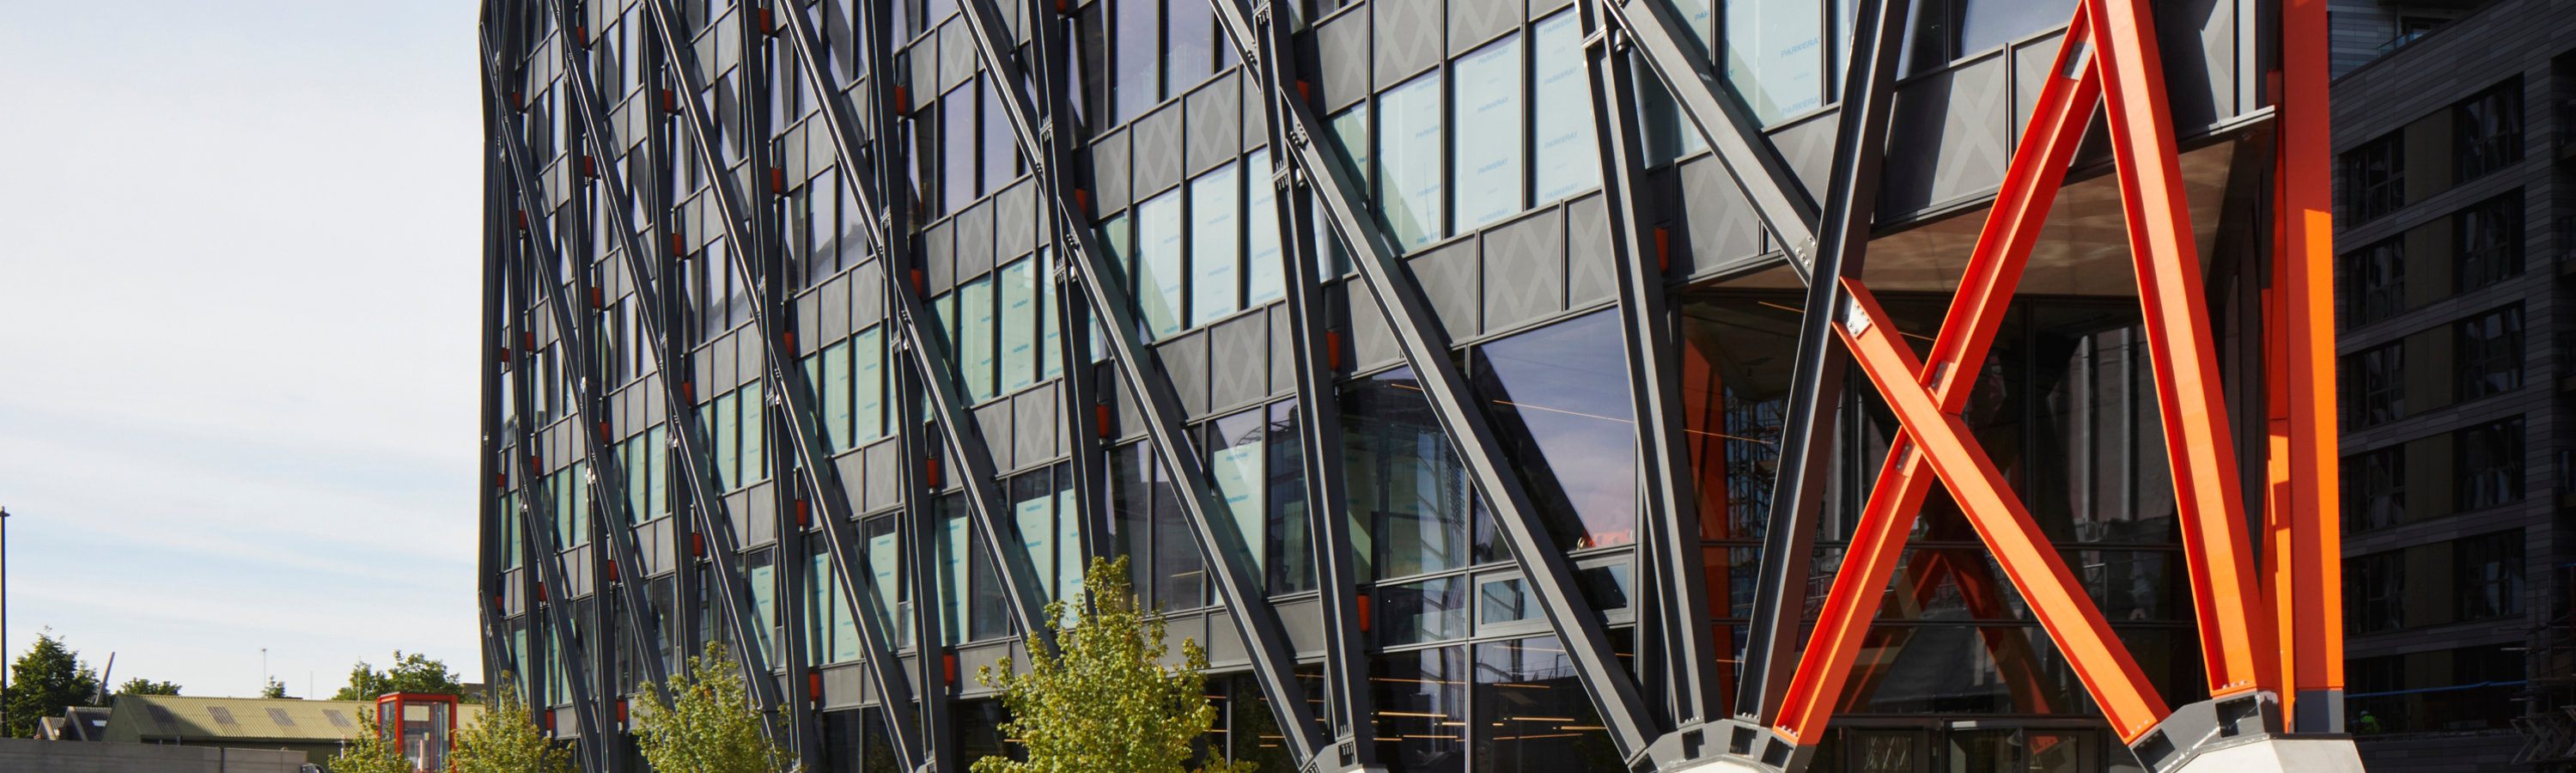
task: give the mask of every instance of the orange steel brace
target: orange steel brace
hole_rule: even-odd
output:
[[[2279,108],[2275,274],[2266,323],[2272,368],[2270,391],[2280,396],[2269,467],[2276,480],[2266,517],[2269,584],[2278,632],[2284,712],[2297,732],[2327,732],[2341,729],[2331,706],[2315,707],[2303,714],[2296,702],[2311,695],[2344,689],[2340,563],[2339,482],[2333,324],[2332,183],[2326,0],[2286,0],[2281,14],[2283,74]]]
[[[2079,6],[2005,174],[2006,179],[1978,239],[1958,291],[1933,346],[1929,370],[1916,371],[1912,378],[1933,391],[1941,413],[1955,414],[1964,407],[1974,377],[1948,378],[1954,374],[1973,374],[1984,359],[2020,279],[2032,245],[2042,227],[2100,93],[2100,78],[2088,60],[2089,12]],[[1784,698],[1773,729],[1803,745],[1818,738],[1845,683],[1931,483],[1909,437],[1900,433],[1891,446],[1811,638]]]
[[[2145,307],[2144,324],[2172,475],[2209,689],[2213,698],[2275,686],[2272,634],[2258,586],[2231,431],[2226,416],[2197,253],[2179,168],[2178,156],[2150,20],[2132,0],[2087,0],[2084,7],[2096,21],[2093,37],[2104,85],[2106,114],[2140,298]]]
[[[1845,279],[1850,305],[1835,332],[1889,404],[1916,449],[1905,453],[1925,456],[2022,596],[2125,742],[2150,731],[2170,711],[2014,492],[1957,414],[1942,411],[1931,394],[1913,380],[1921,365],[1882,320],[1891,320],[1860,281]]]

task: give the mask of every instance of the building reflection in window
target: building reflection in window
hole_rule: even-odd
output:
[[[1472,709],[1468,723],[1473,739],[1475,773],[1549,773],[1580,770],[1616,770],[1622,768],[1619,753],[1591,705],[1571,661],[1555,637],[1542,637],[1476,644],[1474,648]]]

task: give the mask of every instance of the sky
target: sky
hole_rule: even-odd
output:
[[[0,182],[0,506],[6,506],[6,648],[12,661],[47,628],[100,669],[114,652],[113,682],[139,677],[177,682],[188,695],[256,695],[264,668],[296,696],[329,695],[359,659],[383,667],[396,649],[439,657],[470,681],[480,680],[474,582],[481,169],[475,3],[464,0],[134,0],[108,3],[0,1]]]

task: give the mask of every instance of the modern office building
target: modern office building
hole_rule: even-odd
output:
[[[2576,95],[2576,8],[2563,3],[2502,0],[2354,10],[2353,19],[2418,19],[2421,23],[2379,28],[2378,57],[2350,67],[2333,85],[2334,141],[2341,181],[2336,222],[2341,298],[2338,350],[2343,367],[2344,543],[2349,703],[2372,716],[2359,747],[2375,769],[2569,769],[2576,757],[2576,632],[2571,603],[2570,461],[2560,428],[2576,417],[2567,379],[2571,321],[2557,318],[2555,301],[2566,296],[2570,224],[2569,107]]]
[[[632,707],[706,641],[730,645],[807,770],[952,770],[1012,747],[975,669],[1046,643],[1039,607],[1077,592],[1086,557],[1129,556],[1136,593],[1210,650],[1221,722],[1204,751],[1278,771],[1835,770],[2157,771],[2292,760],[2344,770],[2335,429],[2327,15],[2317,0],[1847,0],[1055,0],[489,0],[481,29],[487,94],[481,597],[487,674],[512,674],[589,771],[637,771]]]

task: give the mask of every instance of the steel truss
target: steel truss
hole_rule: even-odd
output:
[[[2347,740],[2296,738],[2287,731],[2332,732],[2331,712],[2311,710],[2311,721],[2286,724],[2279,688],[2282,660],[2309,665],[2319,682],[2333,682],[2319,663],[2340,628],[2332,601],[2312,566],[2274,564],[2287,598],[2268,598],[2255,587],[2253,559],[2189,217],[2149,18],[2134,0],[2087,0],[2075,14],[1927,362],[1879,321],[1890,319],[1849,265],[1838,273],[1839,299],[1820,268],[1806,319],[1823,322],[1888,402],[1903,430],[1886,457],[1810,642],[1776,704],[1750,706],[1724,753],[1732,766],[1773,770],[1800,770],[1813,755],[1934,478],[1944,484],[2124,742],[2155,771],[2175,770],[2205,758],[2214,766],[2307,764],[2359,770]],[[1999,327],[2029,252],[2097,104],[2103,107],[2126,217],[2178,507],[2210,699],[2174,710],[2165,704],[1960,418],[1974,373]],[[2314,509],[2335,461],[2315,446],[2293,454],[2299,423],[2280,403],[2301,403],[2310,423],[2331,414],[2334,393],[2318,375],[2331,348],[2314,348],[2326,307],[2317,301],[2328,248],[2309,240],[2300,261],[2276,260],[2298,294],[2281,302],[2273,322],[2296,315],[2297,348],[2277,352],[2275,370],[2310,374],[2267,383],[2279,420],[2270,480],[2282,491],[2266,504],[2277,556],[2334,552],[2329,515]],[[2319,177],[2313,158],[2308,180],[2285,180],[2283,206],[2311,240],[2324,235],[2326,222],[2318,191],[2287,192]],[[2314,18],[2288,26],[2291,36],[2316,35],[2303,51],[2322,69],[2322,23]],[[1813,531],[1811,510],[1772,528]],[[1773,619],[1797,619],[1795,607],[1772,609]],[[2278,629],[2299,637],[2294,647],[2275,642]],[[1747,679],[1745,695],[1762,695],[1765,686]],[[1801,345],[1802,366],[1819,354]],[[2333,684],[2316,689],[2331,703]]]
[[[1029,156],[1060,254],[1071,271],[1057,277],[1062,296],[1086,295],[1092,312],[1101,317],[1111,360],[1138,403],[1135,407],[1158,459],[1184,490],[1180,500],[1195,540],[1213,572],[1214,585],[1247,649],[1255,679],[1274,712],[1289,752],[1300,761],[1316,760],[1321,743],[1303,689],[1294,677],[1294,650],[1266,593],[1247,541],[1232,517],[1216,517],[1227,510],[1185,429],[1186,414],[1167,376],[1149,368],[1154,355],[1141,336],[1133,305],[1089,222],[1083,199],[1065,177],[1072,166],[1072,126],[1056,118],[1069,112],[1060,90],[1064,51],[1053,20],[1040,8],[1033,10],[1028,31],[1038,55],[1034,74],[1023,70],[1002,12],[989,0],[965,0],[960,6],[979,55],[996,84],[1008,86],[1001,100],[1020,150]],[[1355,747],[1337,767],[1356,766]],[[1032,96],[1032,82],[1044,98]],[[1322,396],[1307,394],[1306,403]]]

